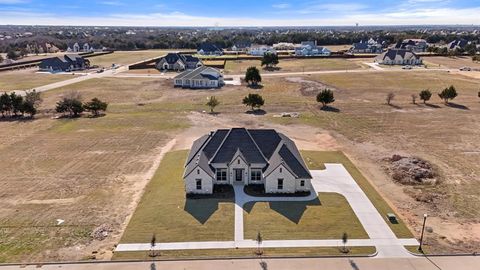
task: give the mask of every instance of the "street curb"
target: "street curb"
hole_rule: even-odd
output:
[[[378,255],[378,251],[371,254],[361,255],[330,255],[308,256],[270,256],[262,257],[258,256],[238,257],[213,257],[195,258],[163,259],[141,260],[143,259],[131,260],[121,260],[99,261],[92,260],[88,261],[75,261],[53,262],[43,262],[21,263],[8,263],[0,264],[0,267],[9,266],[17,266],[21,267],[30,266],[57,265],[73,265],[77,264],[81,265],[86,264],[103,264],[124,263],[128,263],[161,262],[171,262],[194,261],[210,261],[217,260],[221,261],[238,260],[266,259],[270,260],[285,259],[304,259],[327,258],[333,258],[337,259],[346,258],[373,258]]]

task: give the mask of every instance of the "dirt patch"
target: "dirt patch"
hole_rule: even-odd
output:
[[[338,150],[339,146],[336,140],[326,131],[319,128],[315,128],[305,125],[291,125],[285,126],[265,121],[266,116],[256,116],[245,114],[241,115],[237,114],[225,114],[214,115],[196,112],[192,112],[187,116],[193,126],[176,136],[176,143],[173,149],[178,150],[189,149],[192,145],[193,141],[213,130],[220,129],[226,129],[236,127],[242,127],[256,129],[274,129],[285,134],[295,141],[298,148],[302,150],[316,150],[320,151],[331,150]]]
[[[299,83],[301,86],[300,91],[303,96],[315,96],[322,90],[327,88],[333,91],[338,91],[338,89],[330,85],[328,85],[318,81],[313,81],[300,77],[289,77],[285,79],[290,82]]]
[[[110,225],[105,224],[103,224],[94,229],[90,235],[94,240],[102,241],[108,237],[108,236],[113,230]]]
[[[436,178],[437,174],[433,166],[429,162],[417,157],[407,157],[395,154],[391,157],[383,160],[388,163],[386,168],[393,180],[399,183],[406,185],[419,185],[428,184],[432,185],[438,183]]]

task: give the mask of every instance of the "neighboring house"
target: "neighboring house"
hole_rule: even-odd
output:
[[[408,50],[414,52],[424,52],[426,51],[428,47],[428,43],[423,39],[406,39],[402,41],[397,43],[394,48],[397,49],[401,49]]]
[[[458,39],[453,41],[448,44],[447,49],[450,50],[465,49],[465,47],[470,43],[466,40],[462,39]]]
[[[265,45],[252,45],[248,50],[248,54],[254,56],[263,56],[268,53],[277,54],[276,50],[274,49],[273,48],[273,47]]]
[[[278,51],[281,50],[295,50],[295,44],[291,43],[282,42],[274,44],[273,43],[273,48]]]
[[[45,43],[45,51],[48,53],[56,53],[60,51],[59,48],[54,45],[49,43]]]
[[[72,52],[76,53],[81,52],[93,52],[94,50],[95,49],[88,44],[89,43],[84,43],[83,46],[80,46],[79,43],[76,43],[71,46],[68,46],[67,51],[68,52]]]
[[[350,48],[350,53],[362,53],[379,54],[383,52],[384,44],[384,43],[378,41],[371,38],[367,41],[363,41],[363,40],[357,43],[353,43],[351,50]]]
[[[312,189],[311,181],[312,177],[294,142],[283,134],[271,129],[255,129],[234,128],[230,129],[220,129],[198,139],[194,142],[186,162],[184,176],[186,194],[212,194],[214,185],[263,185],[266,193],[287,193],[306,192]]]
[[[203,65],[202,61],[198,58],[190,55],[186,55],[177,53],[168,53],[167,55],[159,59],[156,64],[156,68],[159,70],[168,70],[183,71],[189,69],[194,69]]]
[[[303,42],[299,45],[295,47],[295,55],[298,56],[329,56],[331,53],[327,48],[323,47],[318,47],[316,41],[307,41]]]
[[[174,87],[179,87],[195,89],[203,89],[218,88],[224,86],[224,81],[223,74],[217,69],[210,67],[205,66],[201,66],[193,70],[189,70],[185,71],[178,75],[174,79]]]
[[[85,59],[79,55],[71,54],[65,54],[67,55],[54,57],[42,60],[39,66],[40,71],[57,72],[68,72],[80,70],[83,70],[89,67],[89,60]]]
[[[244,53],[248,52],[248,51],[251,46],[251,42],[249,41],[237,41],[231,48],[231,50],[234,52],[240,52]]]
[[[223,55],[223,50],[214,44],[208,43],[203,43],[198,47],[197,52],[201,55],[214,55],[220,56],[218,55]]]
[[[378,64],[393,65],[421,65],[422,63],[422,59],[414,52],[409,50],[403,49],[388,49],[387,51],[381,54],[375,58],[375,62],[380,63]]]

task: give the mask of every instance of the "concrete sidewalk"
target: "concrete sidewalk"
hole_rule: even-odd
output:
[[[258,248],[258,243],[253,240],[241,240],[239,241],[222,241],[200,242],[183,242],[161,243],[156,244],[154,250],[193,250],[216,249],[254,248]],[[314,247],[338,247],[343,246],[342,239],[330,239],[328,240],[264,240],[259,247],[266,248],[291,248]],[[397,239],[393,240],[385,239],[349,239],[345,246],[352,247],[385,246],[386,247],[398,245],[416,245],[417,243],[415,239]],[[140,251],[147,251],[151,250],[151,245],[148,243],[134,243],[132,244],[119,244],[115,251],[117,252]]]

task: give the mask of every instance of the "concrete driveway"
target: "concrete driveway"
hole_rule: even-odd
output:
[[[347,171],[343,165],[339,164],[325,164],[327,170],[320,170],[310,171],[313,177],[312,184],[317,192],[332,192],[342,194],[347,200],[369,236],[373,240],[379,240],[376,246],[378,253],[378,257],[408,257],[412,255],[403,247],[404,240],[400,241],[396,236],[360,187]],[[409,245],[418,245],[417,239],[408,239]]]

